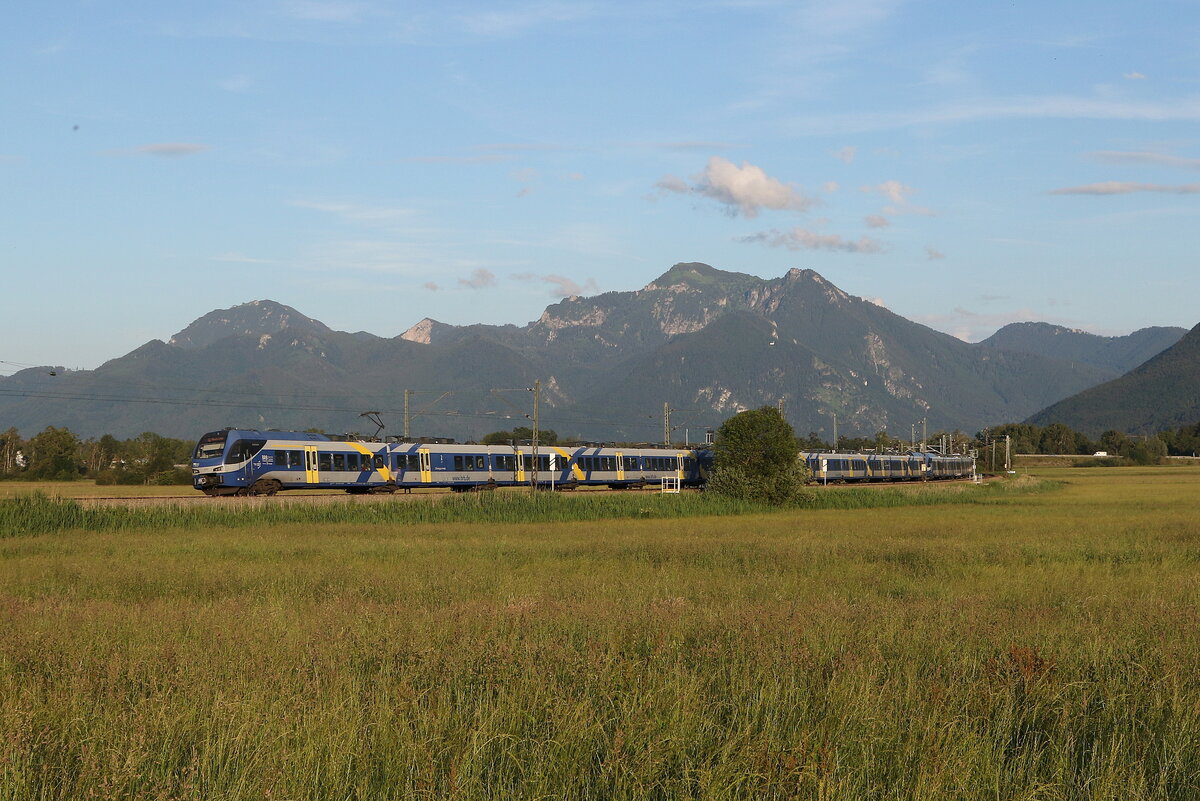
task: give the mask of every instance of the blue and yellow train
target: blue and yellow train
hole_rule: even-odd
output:
[[[549,489],[593,485],[618,488],[677,482],[681,486],[701,485],[703,453],[684,449],[539,446],[536,458],[530,445],[473,445],[382,442],[314,433],[228,429],[205,434],[198,443],[192,458],[193,487],[209,495],[271,495],[287,489],[341,489],[353,493],[409,491],[415,488],[440,488],[461,491],[536,483]]]
[[[579,486],[638,487],[665,482],[683,487],[703,486],[714,459],[710,450],[581,446],[540,446],[536,456],[529,445],[474,445],[383,442],[314,433],[228,429],[205,434],[198,443],[192,458],[193,487],[209,495],[272,495],[287,489],[341,489],[351,493],[410,491],[415,488],[436,488],[462,491],[533,484],[550,489],[569,489]],[[924,481],[973,477],[975,461],[967,456],[945,456],[935,452],[912,451],[906,454],[809,452],[799,454],[816,483]]]

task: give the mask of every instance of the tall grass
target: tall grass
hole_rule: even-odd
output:
[[[257,502],[231,498],[208,505],[163,503],[149,506],[101,506],[35,493],[0,499],[0,538],[64,530],[115,531],[141,528],[244,527],[284,524],[313,525],[338,523],[387,524],[556,522],[560,523],[633,518],[670,519],[701,516],[722,516],[779,511],[775,507],[700,493],[673,495],[641,493],[627,495],[582,493],[572,496],[550,493],[535,494],[501,492],[452,495],[430,501],[360,503],[348,500],[319,503],[290,503],[281,498]],[[854,509],[946,504],[985,503],[1054,486],[1049,482],[1020,483],[1004,482],[986,486],[939,484],[898,488],[843,488],[808,491],[797,505],[803,509],[831,508]]]
[[[241,799],[535,798],[1186,799],[1200,796],[1200,533],[1193,506],[1200,478],[1128,470],[1061,472],[1057,492],[986,491],[981,502],[851,509],[804,509],[720,516],[579,521],[325,522],[93,529],[79,525],[0,540],[0,799],[136,798]]]

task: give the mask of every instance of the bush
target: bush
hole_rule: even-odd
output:
[[[795,502],[803,497],[803,487],[808,478],[808,469],[798,460],[799,448],[793,429],[773,407],[743,412],[725,421],[716,434],[714,445],[714,468],[708,484],[708,490],[724,497],[780,505]]]

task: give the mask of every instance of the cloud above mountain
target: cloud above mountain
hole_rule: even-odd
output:
[[[761,167],[745,162],[739,166],[719,156],[711,157],[703,172],[693,176],[690,183],[674,175],[667,175],[657,183],[657,188],[668,192],[697,195],[715,200],[725,206],[727,213],[754,219],[763,209],[776,210],[806,211],[817,201],[802,194],[795,186],[768,175]]]

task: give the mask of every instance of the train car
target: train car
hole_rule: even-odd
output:
[[[969,478],[974,475],[974,460],[967,456],[945,456],[936,452],[923,452],[914,451],[903,454],[874,453],[804,452],[799,456],[811,472],[813,481],[819,483],[835,482],[839,483],[873,481],[890,482]]]
[[[553,489],[583,486],[638,487],[674,479],[683,487],[702,484],[701,460],[694,451],[676,449],[540,446],[536,458],[530,445],[473,445],[382,442],[303,432],[226,429],[205,434],[198,442],[192,458],[193,487],[209,495],[271,495],[290,489],[341,489],[351,493],[410,491],[415,488],[443,488],[459,491],[530,484]]]

